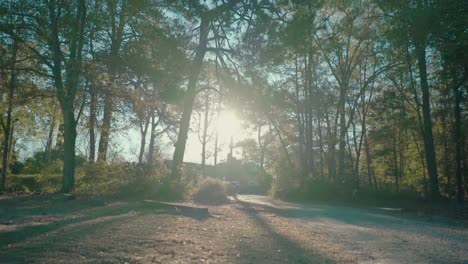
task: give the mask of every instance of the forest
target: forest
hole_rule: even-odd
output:
[[[352,198],[409,200],[449,200],[462,205],[468,192],[467,126],[468,116],[468,3],[463,0],[219,0],[197,1],[133,0],[90,0],[60,1],[2,0],[0,4],[0,114],[1,166],[0,189],[5,192],[124,193],[133,194],[150,193],[164,197],[175,197],[206,176],[216,178],[216,171],[235,164],[256,181],[258,191],[286,199],[348,199]],[[186,158],[189,152],[200,158],[188,165]],[[135,151],[124,155],[122,149],[130,144]]]

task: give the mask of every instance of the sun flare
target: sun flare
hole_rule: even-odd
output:
[[[226,110],[226,111],[221,112],[218,118],[217,123],[217,130],[219,138],[223,141],[229,141],[231,137],[235,137],[236,135],[240,135],[241,131],[241,121],[233,111]]]

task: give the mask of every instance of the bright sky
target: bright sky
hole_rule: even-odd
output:
[[[231,135],[233,138],[234,145],[241,140],[252,137],[252,131],[244,127],[241,120],[234,110],[225,110],[220,114],[217,122],[213,122],[213,126],[218,130],[218,162],[226,161],[229,148]],[[119,153],[126,160],[133,162],[137,161],[140,145],[140,132],[135,128],[125,131],[120,131],[111,135],[110,153]],[[188,136],[184,161],[197,163],[201,163],[202,144],[199,142],[197,131],[191,131]],[[19,142],[21,146],[19,150],[21,160],[31,156],[36,152],[44,148],[43,143],[39,141],[21,140],[25,142]],[[158,139],[157,144],[162,150],[163,159],[172,159],[174,147],[167,135],[164,135]],[[78,132],[77,143],[77,153],[83,155],[88,155],[88,134],[86,130]],[[214,133],[207,145],[207,164],[214,164],[214,152],[215,138]],[[241,158],[241,149],[234,147],[234,157]],[[194,116],[192,116],[191,129],[195,130],[198,126]],[[149,134],[146,142],[149,143]]]
[[[218,132],[218,162],[225,161],[229,152],[230,138],[233,137],[234,145],[241,140],[251,137],[251,132],[243,126],[242,122],[237,115],[235,111],[229,110],[225,110],[220,114],[217,122],[213,122]],[[133,129],[130,131],[116,135],[112,138],[112,142],[122,142],[119,149],[115,150],[121,151],[123,156],[131,161],[136,161],[138,156],[140,145],[140,135],[137,130]],[[199,142],[197,131],[191,131],[188,136],[184,161],[197,163],[201,163],[202,144]],[[164,159],[172,159],[174,148],[172,143],[168,137],[165,135],[159,139],[158,144],[162,150]],[[207,149],[208,155],[207,160],[207,164],[214,164],[214,154],[215,136],[213,132],[210,140],[207,144]],[[194,116],[192,116],[191,123],[191,129],[195,130],[198,126]],[[241,150],[234,148],[234,157],[241,158]]]
[[[242,122],[234,111],[230,110],[227,110],[220,113],[217,123],[215,121],[215,126],[218,132],[218,146],[219,150],[218,155],[218,162],[226,160],[229,150],[231,135],[233,138],[234,145],[238,142],[250,136],[248,130],[242,126]],[[184,161],[200,163],[201,159],[202,146],[195,131],[194,131],[189,134]],[[210,154],[207,159],[208,164],[214,164],[214,154],[215,136],[213,135],[208,143],[207,149]],[[234,157],[240,158],[241,154],[240,149],[234,149]],[[191,128],[197,127],[193,121]],[[172,159],[173,147],[170,152]]]

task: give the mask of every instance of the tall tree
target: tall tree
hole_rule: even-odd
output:
[[[74,2],[61,2],[50,0],[44,5],[34,2],[10,2],[1,7],[22,19],[18,22],[12,24],[5,23],[1,24],[0,30],[12,36],[36,55],[38,61],[49,68],[55,90],[55,94],[59,102],[63,117],[64,131],[64,159],[62,191],[67,193],[74,188],[75,161],[76,127],[80,114],[75,116],[77,108],[77,96],[80,85],[81,68],[83,56],[82,52],[85,41],[86,12],[87,8],[85,0],[81,0]]]
[[[171,172],[171,178],[175,179],[179,178],[180,166],[183,161],[193,107],[194,102],[197,91],[197,84],[200,73],[202,69],[204,59],[207,51],[215,51],[218,55],[227,52],[232,52],[221,45],[222,41],[229,41],[225,32],[236,22],[230,17],[236,15],[236,8],[241,1],[232,1],[222,2],[214,7],[209,7],[209,5],[199,3],[199,1],[195,1],[192,6],[191,15],[196,17],[199,23],[197,36],[198,42],[195,49],[195,54],[190,66],[189,77],[184,100],[183,109],[177,140],[173,157]],[[214,42],[214,47],[208,45]],[[217,56],[217,58],[222,60],[222,56]],[[245,12],[247,7],[243,6]],[[208,38],[211,32],[212,37]]]
[[[13,120],[12,113],[14,105],[14,94],[17,87],[17,72],[15,68],[16,67],[18,51],[19,47],[18,40],[14,39],[12,44],[10,60],[8,63],[9,67],[9,79],[7,85],[6,99],[7,101],[6,120],[3,119],[3,116],[0,118],[4,137],[2,147],[2,165],[0,179],[0,190],[4,190],[6,186],[6,179],[9,168],[9,162],[11,150],[11,144],[13,132]]]
[[[408,1],[399,1],[382,2],[379,4],[395,26],[393,29],[399,30],[405,39],[399,43],[411,43],[414,49],[414,55],[417,61],[417,67],[419,75],[419,83],[422,96],[422,121],[424,150],[428,175],[429,175],[429,193],[432,198],[439,197],[439,182],[437,170],[437,163],[435,151],[434,138],[432,128],[433,127],[431,115],[430,94],[430,89],[428,81],[427,62],[427,50],[429,42],[433,35],[432,29],[437,21],[435,16],[434,7],[429,1],[418,0],[406,2]]]

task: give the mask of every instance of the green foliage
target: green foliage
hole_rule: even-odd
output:
[[[27,193],[33,191],[38,188],[38,184],[37,175],[10,175],[7,179],[7,185],[8,191],[13,192],[25,192]]]
[[[257,190],[261,193],[266,193],[271,189],[273,180],[272,175],[271,175],[265,171],[259,171],[256,175],[256,180],[258,184],[259,190]]]
[[[7,185],[8,191],[13,192],[25,192],[27,193],[32,192],[51,193],[56,192],[60,189],[62,178],[62,174],[36,174],[32,175],[28,174],[14,175],[8,175],[7,181]]]
[[[61,173],[59,174],[47,174],[39,175],[38,178],[38,185],[39,189],[36,191],[39,191],[47,193],[51,193],[58,192],[60,189],[62,182],[62,175]]]
[[[196,188],[192,194],[192,198],[197,202],[204,204],[222,204],[228,202],[227,195],[227,189],[228,183],[222,181],[218,179],[206,178],[201,181]]]
[[[301,173],[298,165],[290,164],[288,160],[283,157],[281,157],[273,163],[274,168],[273,175],[273,180],[271,184],[271,188],[270,192],[272,196],[280,198],[289,198],[297,194],[300,189],[302,185]]]
[[[157,190],[161,184],[162,172],[150,166],[138,165],[127,163],[112,163],[99,162],[95,163],[88,163],[77,169],[77,183],[76,192],[90,194],[120,194],[125,195],[146,194]]]

